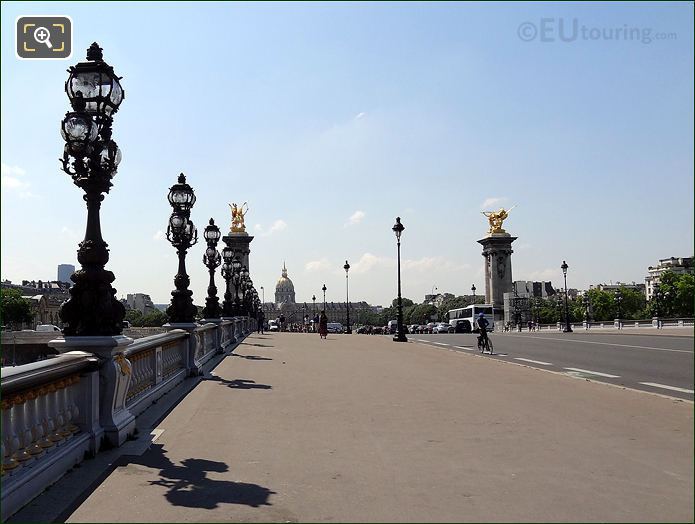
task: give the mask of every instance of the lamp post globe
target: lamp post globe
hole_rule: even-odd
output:
[[[561,266],[563,274],[564,280],[565,300],[565,325],[563,329],[565,333],[573,331],[570,322],[568,301],[567,278],[567,271],[569,266],[567,264],[565,260]]]
[[[349,283],[348,274],[350,267],[347,259],[343,268],[346,274],[346,317],[347,321],[346,334],[351,334],[352,332],[350,322],[350,313],[349,290]]]
[[[397,333],[393,340],[397,342],[408,342],[404,332],[403,319],[401,285],[400,249],[400,241],[402,233],[405,228],[401,222],[400,217],[396,217],[396,222],[392,228],[392,230],[395,234],[397,241],[397,273],[398,291],[397,300],[398,304],[397,325]]]

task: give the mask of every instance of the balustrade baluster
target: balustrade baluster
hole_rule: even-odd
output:
[[[13,445],[14,434],[11,422],[11,416],[12,402],[6,399],[2,399],[2,428],[3,432],[2,447],[2,468],[3,472],[9,472],[19,467],[19,463],[13,457],[14,450]]]
[[[15,395],[12,400],[13,402],[13,407],[11,410],[11,427],[13,434],[12,444],[14,449],[13,458],[21,464],[32,459],[31,455],[26,451],[24,416],[24,404],[25,400],[23,395]]]
[[[37,409],[37,398],[38,396],[35,390],[31,390],[26,395],[26,401],[24,407],[24,419],[25,425],[29,434],[30,443],[26,450],[32,456],[37,457],[43,454],[44,450],[38,443],[42,436],[42,431],[38,430],[41,426],[37,422],[37,417],[36,413]]]

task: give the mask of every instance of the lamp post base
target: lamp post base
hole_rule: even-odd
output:
[[[396,342],[408,342],[408,341],[407,337],[403,334],[397,334],[397,335],[393,337],[393,341]]]
[[[571,326],[565,326],[562,331],[564,333],[569,333],[573,332]]]

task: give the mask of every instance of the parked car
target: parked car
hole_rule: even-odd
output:
[[[48,324],[40,324],[36,326],[36,332],[61,332],[61,329],[54,325]]]
[[[435,322],[431,322],[426,325],[428,334],[429,333],[433,333],[434,332],[434,328],[436,324]]]
[[[454,332],[454,328],[447,323],[437,323],[433,328],[433,333],[439,333],[437,334],[446,333],[452,333]]]
[[[327,329],[328,333],[343,333],[343,327],[341,323],[328,323],[327,325]]]
[[[268,331],[279,331],[279,326],[276,320],[269,320],[268,323]]]
[[[450,325],[454,328],[455,333],[472,333],[471,322],[468,320],[457,319],[450,321]]]
[[[374,326],[371,331],[372,334],[377,334],[379,335],[384,334],[384,327]]]

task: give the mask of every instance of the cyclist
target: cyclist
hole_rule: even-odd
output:
[[[480,334],[478,338],[478,347],[480,347],[488,337],[487,336],[487,331],[486,329],[489,325],[489,321],[485,318],[484,313],[480,312],[476,321],[480,331]]]

